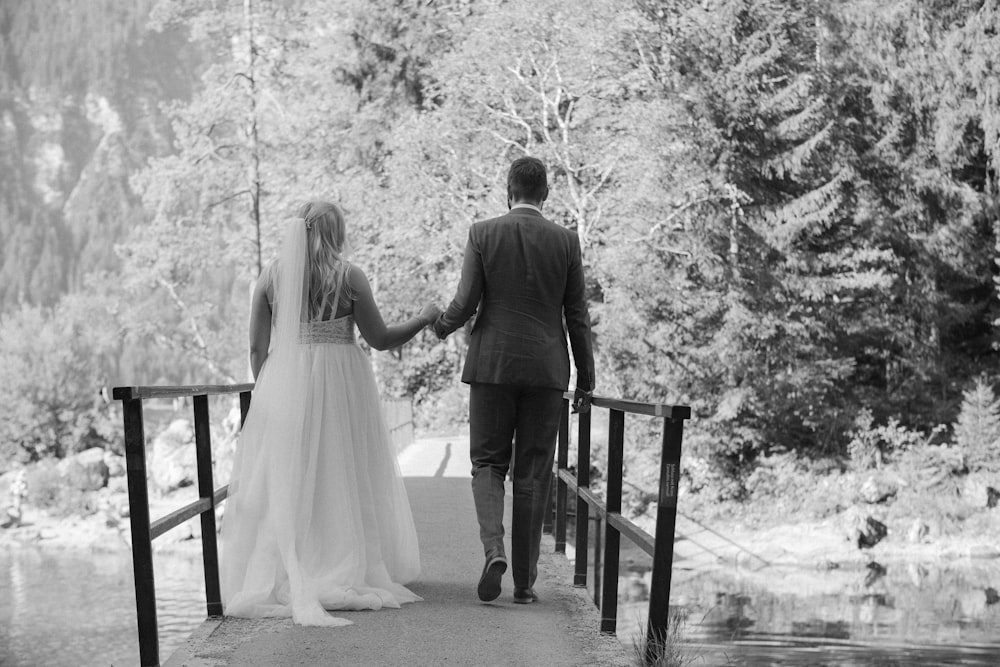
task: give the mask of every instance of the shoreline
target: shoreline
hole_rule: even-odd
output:
[[[751,569],[762,560],[772,567],[824,570],[865,568],[873,564],[918,564],[952,568],[983,567],[1000,567],[1000,544],[989,540],[989,535],[959,533],[917,543],[912,543],[891,532],[883,541],[868,549],[857,548],[844,537],[836,517],[823,520],[811,520],[752,527],[737,521],[710,521],[712,529],[741,547],[733,556],[702,564],[698,569],[710,569],[714,566],[734,566]],[[19,527],[0,530],[0,549],[8,550],[26,548],[83,552],[127,552],[131,550],[129,517],[116,517],[108,508],[87,516],[57,517],[36,508],[26,508]],[[200,524],[196,516],[153,541],[153,553],[201,555]],[[150,515],[157,518],[177,509],[196,499],[193,489],[182,489],[166,496],[150,500]],[[651,517],[644,516],[634,520],[641,528],[652,534],[655,523]]]
[[[87,516],[56,516],[34,507],[25,507],[20,526],[0,530],[0,549],[8,550],[32,548],[46,550],[85,553],[129,553],[131,549],[130,518],[112,510],[118,505],[115,500],[123,501],[127,509],[127,494],[117,494],[109,498],[108,508],[97,511]],[[198,518],[194,517],[157,538],[153,542],[153,552],[183,555],[201,555],[200,524]],[[156,519],[197,499],[196,494],[183,489],[161,498],[150,499],[150,516]]]
[[[890,532],[886,539],[867,549],[857,548],[841,535],[837,520],[807,521],[769,526],[758,529],[749,529],[733,525],[729,537],[776,566],[799,565],[812,566],[819,570],[843,567],[867,567],[870,563],[891,564],[927,563],[955,565],[959,561],[969,565],[989,563],[1000,565],[1000,545],[988,541],[985,536],[960,534],[936,538],[932,541],[911,543],[903,536],[897,536]]]

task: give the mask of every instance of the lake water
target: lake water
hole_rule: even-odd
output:
[[[110,667],[134,666],[139,663],[134,587],[130,552],[89,554],[31,549],[0,550],[0,667]],[[205,618],[203,575],[200,556],[154,555],[161,657],[163,661]]]
[[[821,667],[904,667],[958,665],[1000,666],[1000,568],[996,563],[967,561],[950,568],[916,565],[887,566],[884,571],[866,568],[820,571],[804,568],[767,568],[753,572],[722,569],[697,572],[674,569],[671,595],[672,612],[682,614],[681,633],[684,654],[692,665],[721,665]],[[645,624],[649,575],[646,567],[636,567],[619,581],[619,636],[628,647]]]
[[[956,665],[1000,665],[1000,565],[989,561],[965,561],[961,567],[945,568],[923,565],[889,566],[884,573],[867,569],[818,571],[809,569],[767,568],[754,572],[722,569],[706,572],[675,569],[671,600],[674,609],[686,616],[680,632],[688,665],[784,665],[800,667],[912,667]],[[122,666],[138,664],[134,594],[130,554],[82,554],[20,549],[0,552],[0,663],[3,667]],[[164,661],[205,617],[201,557],[157,554],[155,560],[161,656]],[[621,554],[624,571],[619,587],[619,637],[627,648],[645,622],[649,569],[633,552]]]

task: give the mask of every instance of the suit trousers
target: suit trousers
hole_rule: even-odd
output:
[[[470,388],[470,451],[472,466],[472,489],[484,551],[487,557],[505,554],[503,539],[504,479],[513,464],[513,496],[511,526],[511,567],[515,587],[525,588],[533,586],[536,578],[544,513],[551,485],[552,470],[564,391],[558,389],[481,383],[471,383]]]

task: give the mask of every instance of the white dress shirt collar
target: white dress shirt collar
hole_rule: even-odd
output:
[[[525,203],[518,203],[511,206],[510,210],[512,211],[519,208],[527,208],[535,211],[541,214],[541,209],[533,204]]]

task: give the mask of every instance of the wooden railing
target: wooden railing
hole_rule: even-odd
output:
[[[587,587],[589,524],[592,513],[595,520],[593,601],[601,610],[600,632],[616,633],[620,539],[623,535],[652,557],[653,562],[649,601],[647,631],[647,653],[653,649],[653,639],[661,640],[666,636],[677,511],[678,480],[684,420],[691,417],[690,407],[646,403],[594,396],[591,408],[607,408],[609,413],[606,501],[601,499],[590,490],[591,438],[591,412],[578,414],[578,458],[576,475],[568,467],[570,401],[574,394],[566,392],[558,440],[554,490],[555,498],[554,535],[556,552],[565,553],[570,492],[575,498],[575,561],[574,586]],[[655,535],[651,536],[621,514],[622,503],[625,413],[663,418],[661,454]],[[603,548],[601,542],[602,522],[604,526]]]
[[[136,599],[140,660],[141,667],[154,667],[160,664],[158,630],[152,552],[152,540],[195,516],[200,516],[207,610],[208,617],[221,617],[223,612],[219,578],[215,509],[228,496],[228,485],[218,489],[214,489],[208,399],[209,395],[240,394],[241,427],[250,405],[252,384],[241,385],[166,387],[117,387],[113,389],[113,399],[122,401]],[[198,488],[199,499],[154,521],[150,522],[143,417],[143,400],[148,399],[193,397],[193,405]]]
[[[590,491],[590,469],[591,413],[579,414],[577,475],[568,468],[570,392],[565,395],[557,448],[554,526],[552,515],[547,516],[546,531],[554,531],[556,550],[565,554],[569,493],[576,497],[574,586],[587,587],[589,523],[592,512],[595,519],[594,602],[601,610],[601,632],[616,632],[620,536],[624,535],[653,558],[648,617],[647,638],[663,637],[666,631],[677,508],[677,489],[684,419],[690,419],[690,408],[599,397],[594,397],[592,407],[610,410],[606,502]],[[152,547],[152,540],[196,516],[200,516],[207,613],[209,617],[222,617],[215,507],[227,498],[228,486],[214,489],[208,399],[209,395],[240,394],[241,427],[249,409],[253,384],[170,387],[166,386],[114,387],[113,399],[122,401],[141,667],[156,667],[160,662]],[[199,499],[158,519],[150,522],[142,400],[192,397]],[[653,537],[621,515],[625,413],[662,417],[663,425],[656,533]],[[600,536],[603,522],[605,534],[602,547]]]

